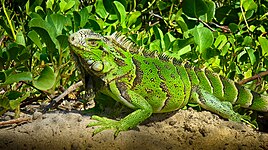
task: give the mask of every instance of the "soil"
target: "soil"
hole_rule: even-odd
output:
[[[80,114],[80,113],[56,111],[43,114],[37,112],[31,115],[32,121],[16,125],[2,126],[0,129],[0,150],[11,149],[74,149],[72,150],[80,149],[111,149],[122,150],[126,149],[130,150],[134,149],[151,150],[166,150],[189,149],[204,149],[245,150],[249,149],[260,150],[268,149],[268,133],[256,131],[251,127],[246,124],[223,120],[216,115],[206,111],[198,112],[194,110],[180,110],[175,113],[163,114],[155,114],[136,128],[131,130],[120,133],[118,137],[114,138],[112,130],[106,130],[92,137],[92,132],[95,127],[86,128],[87,124],[92,121],[89,116]]]

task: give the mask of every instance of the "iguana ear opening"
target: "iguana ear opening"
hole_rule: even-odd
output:
[[[102,62],[101,61],[97,61],[93,63],[91,67],[94,71],[99,72],[103,70],[104,66]]]

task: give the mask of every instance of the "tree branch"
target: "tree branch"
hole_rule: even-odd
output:
[[[244,79],[238,82],[238,84],[242,85],[253,80],[260,78],[264,76],[268,75],[268,70],[264,72],[262,72],[249,78]]]

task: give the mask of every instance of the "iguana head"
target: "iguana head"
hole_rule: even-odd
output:
[[[70,35],[69,39],[69,43],[71,51],[79,65],[83,67],[87,73],[95,76],[102,77],[115,78],[121,75],[120,74],[124,75],[128,69],[133,69],[132,65],[132,61],[126,58],[131,58],[131,54],[124,49],[120,44],[110,36],[105,37],[88,29],[82,29],[77,32]],[[112,75],[109,76],[112,72]],[[113,80],[109,79],[107,80]]]

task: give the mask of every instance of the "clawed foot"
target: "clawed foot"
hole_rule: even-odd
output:
[[[102,131],[108,129],[112,129],[116,130],[114,134],[114,138],[116,138],[118,135],[120,131],[124,131],[128,129],[129,128],[124,127],[122,124],[122,122],[106,118],[107,117],[101,117],[93,115],[91,119],[96,120],[96,122],[89,123],[87,126],[88,127],[99,126],[101,126],[93,131],[93,135],[91,136],[93,136]]]

